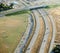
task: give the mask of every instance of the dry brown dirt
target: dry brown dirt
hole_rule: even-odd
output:
[[[50,9],[49,12],[53,17],[55,21],[56,28],[56,32],[55,43],[60,43],[60,7],[55,7],[57,8]]]

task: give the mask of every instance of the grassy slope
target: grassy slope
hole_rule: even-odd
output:
[[[28,15],[27,14],[23,14],[23,16],[21,13],[20,15],[16,15],[12,16],[14,15],[10,16],[0,17],[0,53],[13,53],[13,52],[20,40],[24,31],[26,30],[27,23],[27,19]]]

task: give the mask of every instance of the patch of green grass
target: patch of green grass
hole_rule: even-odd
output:
[[[16,15],[21,14],[30,13],[30,11],[24,10],[25,11],[14,12],[16,13],[7,14],[6,16]]]
[[[46,8],[46,9],[58,7],[60,6],[60,4],[56,4],[54,5],[48,5]]]

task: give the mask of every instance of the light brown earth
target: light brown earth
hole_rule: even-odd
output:
[[[60,45],[60,7],[55,7],[57,8],[53,8],[49,10],[49,13],[54,17],[56,26],[56,34],[55,43],[59,43]]]
[[[20,14],[22,15],[16,15],[12,16],[14,15],[10,16],[0,17],[0,53],[13,53],[13,52],[20,40],[22,36],[22,35],[25,31],[28,23],[27,24],[28,20],[27,17],[28,19],[28,14],[22,14],[24,15]]]

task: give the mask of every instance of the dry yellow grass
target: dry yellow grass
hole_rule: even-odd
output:
[[[60,7],[55,7],[57,8],[53,8],[49,10],[50,14],[55,15],[60,15]]]
[[[27,24],[27,21],[28,15],[26,14],[21,15],[23,14],[19,15],[16,15],[12,16],[14,15],[10,16],[0,17],[0,53],[13,53],[14,51],[14,50],[19,42],[22,36],[23,32],[25,32]]]

